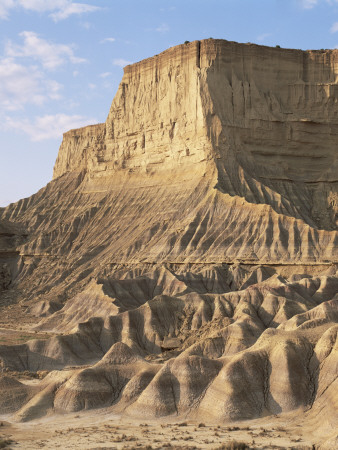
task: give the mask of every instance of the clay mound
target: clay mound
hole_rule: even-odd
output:
[[[61,309],[62,309],[63,305],[57,302],[53,301],[41,301],[35,305],[29,308],[28,308],[27,312],[32,315],[38,317],[45,317],[49,316],[53,314],[57,311]]]
[[[323,407],[330,397],[330,406],[325,407],[330,417],[330,424],[336,424],[334,410],[336,397],[332,390],[337,380],[337,299],[329,300],[336,289],[337,280],[326,276],[306,277],[293,277],[290,282],[276,274],[239,291],[203,294],[191,292],[175,297],[161,295],[132,310],[116,314],[105,319],[95,318],[79,325],[77,332],[44,341],[30,342],[23,346],[0,348],[0,355],[3,365],[18,370],[57,369],[73,365],[66,378],[47,377],[40,385],[38,393],[16,413],[16,419],[26,421],[55,411],[70,412],[96,408],[109,407],[116,411],[138,416],[146,411],[147,416],[152,418],[175,414],[210,420],[235,421],[302,410],[311,419],[315,411]],[[163,342],[175,341],[175,348],[163,349]]]
[[[174,414],[178,415],[186,413],[192,413],[205,393],[209,385],[216,376],[222,366],[221,362],[197,356],[184,356],[182,355],[178,358],[172,359],[163,366],[137,399],[135,403],[128,407],[127,412],[133,414],[140,416],[141,414],[147,417],[160,417]]]
[[[336,298],[330,301],[327,301],[319,306],[305,313],[296,315],[288,321],[283,324],[281,324],[279,328],[286,330],[303,329],[311,328],[333,322],[333,323],[338,322],[338,297],[336,293]]]
[[[295,316],[287,326],[294,328],[293,323],[300,323],[303,313],[332,298],[332,291],[338,288],[337,279],[324,277],[304,278],[297,282],[289,283],[280,276],[276,275],[260,283],[252,285],[243,290],[230,292],[223,294],[201,294],[192,292],[175,297],[160,295],[134,309],[103,318],[95,317],[79,324],[72,334],[57,336],[45,341],[34,340],[22,345],[10,347],[0,345],[0,357],[5,365],[14,370],[48,370],[97,361],[117,342],[124,342],[137,353],[143,355],[160,353],[163,340],[167,337],[177,337],[182,341],[182,350],[196,344],[210,333],[222,332],[221,340],[228,343],[224,347],[217,345],[223,352],[216,357],[229,353],[236,353],[252,345],[266,328],[277,327]],[[48,320],[49,324],[56,323],[59,328],[60,311],[55,313],[56,321],[52,316]],[[68,322],[72,321],[73,316],[65,314],[66,330]],[[326,322],[336,319],[334,313],[331,320],[329,314]],[[96,315],[96,310],[91,312]]]
[[[117,343],[113,345],[96,366],[96,367],[100,367],[102,365],[121,365],[132,364],[138,362],[142,359],[139,355],[125,344],[121,342],[117,342]]]
[[[1,414],[9,414],[14,412],[24,405],[32,397],[34,392],[34,388],[26,385],[9,376],[1,375],[0,378],[0,408]]]
[[[57,411],[68,412],[104,407],[113,405],[120,397],[125,386],[132,380],[135,375],[139,378],[142,373],[144,379],[144,373],[148,374],[154,372],[154,368],[148,363],[141,358],[126,345],[121,343],[115,343],[100,362],[90,368],[82,370],[76,373],[58,390],[54,400],[54,406]]]
[[[84,290],[73,298],[69,299],[66,305],[57,313],[40,322],[34,329],[39,330],[56,330],[64,332],[70,332],[77,328],[79,322],[85,322],[94,316],[104,318],[110,315],[116,315],[122,312],[135,309],[158,295],[165,295],[179,297],[189,293],[225,293],[245,287],[269,278],[273,275],[274,270],[259,267],[250,270],[239,267],[219,266],[203,267],[192,270],[185,265],[175,270],[164,267],[157,267],[136,275],[130,271],[121,275],[122,279],[102,278],[98,281],[92,280]],[[40,306],[36,306],[31,309],[31,311],[40,311]],[[81,307],[85,304],[86,308]]]

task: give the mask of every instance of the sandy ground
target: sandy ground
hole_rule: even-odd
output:
[[[118,416],[101,410],[83,413],[55,416],[24,424],[9,423],[4,416],[0,422],[0,439],[11,441],[8,448],[25,450],[42,448],[51,449],[143,449],[180,448],[191,449],[195,448],[208,449],[226,448],[221,445],[228,444],[234,441],[246,443],[250,448],[259,449],[292,449],[311,449],[315,439],[310,433],[303,430],[301,425],[280,419],[276,417],[268,420],[261,419],[256,421],[244,422],[227,426],[174,419],[146,422]]]

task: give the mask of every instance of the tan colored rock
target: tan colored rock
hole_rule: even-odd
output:
[[[31,197],[0,209],[0,242],[8,242],[1,225],[28,229],[15,243],[11,271],[14,275],[9,293],[43,320],[34,322],[34,329],[59,334],[51,338],[13,346],[0,345],[0,363],[3,371],[51,371],[28,399],[24,387],[13,383],[15,420],[24,421],[50,414],[104,408],[113,413],[154,418],[176,416],[221,422],[258,419],[279,414],[289,418],[301,415],[308,427],[320,427],[323,449],[335,441],[332,431],[337,425],[337,288],[337,206],[337,100],[338,50],[316,51],[287,50],[210,39],[177,46],[153,57],[127,67],[105,123],[65,132],[50,184]]]

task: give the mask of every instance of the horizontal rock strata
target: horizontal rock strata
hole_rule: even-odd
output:
[[[125,68],[124,75],[105,123],[66,132],[54,168],[53,180],[36,194],[0,210],[0,289],[24,304],[35,319],[34,330],[54,333],[54,337],[13,346],[0,345],[0,363],[5,376],[0,379],[0,390],[12,389],[15,401],[10,409],[7,397],[0,401],[0,413],[14,412],[17,420],[29,420],[51,412],[67,412],[104,407],[131,415],[147,414],[151,417],[177,415],[219,421],[241,420],[294,412],[316,425],[319,412],[328,435],[337,424],[337,265],[338,165],[337,158],[338,106],[337,102],[338,50],[306,51],[271,48],[210,39],[181,45]],[[33,388],[11,378],[11,372],[51,372]]]

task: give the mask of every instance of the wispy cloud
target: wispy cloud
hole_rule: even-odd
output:
[[[329,5],[333,5],[333,4],[338,2],[338,0],[299,0],[299,1],[301,5],[304,9],[311,9],[320,4],[325,3]]]
[[[5,111],[13,111],[22,110],[28,105],[34,105],[40,107],[49,101],[60,100],[63,85],[50,78],[47,72],[54,70],[64,64],[75,64],[84,62],[85,60],[76,56],[72,45],[59,44],[45,40],[35,33],[30,31],[25,31],[19,34],[23,43],[19,44],[9,40],[5,45],[3,56],[0,56],[0,107]],[[78,72],[73,70],[73,76],[77,76]]]
[[[311,9],[318,4],[319,0],[301,0],[301,4],[304,9]]]
[[[79,115],[56,114],[54,115],[46,115],[34,118],[34,120],[24,119],[20,121],[9,117],[7,117],[4,124],[4,128],[19,131],[17,132],[22,132],[28,135],[32,141],[40,141],[50,139],[61,139],[63,133],[68,130],[81,127],[98,122],[95,118],[89,118]]]
[[[108,37],[100,41],[101,44],[109,42],[115,42],[116,40],[116,39],[112,37]]]
[[[160,26],[155,29],[155,31],[162,33],[165,33],[169,31],[170,29],[170,28],[166,23],[162,23]]]
[[[41,63],[44,68],[49,70],[53,70],[69,61],[74,64],[86,62],[87,61],[74,55],[73,45],[60,44],[49,42],[40,37],[36,33],[29,31],[25,31],[19,34],[23,39],[23,45],[14,44],[12,41],[8,41],[5,48],[5,53],[7,57],[20,58],[31,58]]]
[[[124,67],[130,64],[132,64],[132,62],[121,58],[117,59],[114,59],[113,61],[113,65],[118,66],[123,68]]]
[[[9,11],[15,6],[14,0],[0,0],[0,19],[8,19],[9,15]]]
[[[66,4],[73,3],[69,0],[17,0],[15,1],[16,5],[23,7],[25,9],[40,12],[47,12],[53,10],[62,9],[68,5]]]
[[[89,22],[83,22],[79,25],[81,25],[81,27],[87,30],[89,30],[94,26]]]
[[[332,33],[334,33],[338,32],[338,22],[335,22],[330,29],[331,34]]]
[[[103,72],[105,73],[101,73],[99,76],[102,78],[106,78],[110,76],[111,75],[113,74],[110,72]]]
[[[97,11],[103,8],[83,3],[77,3],[70,0],[0,0],[0,19],[7,19],[11,10],[15,8],[22,8],[26,10],[42,13],[49,13],[49,15],[55,22],[66,19],[73,15],[80,15]]]
[[[80,15],[86,13],[95,12],[102,8],[95,6],[86,4],[78,3],[69,3],[55,12],[51,14],[50,15],[50,16],[55,22],[66,19],[72,15]]]
[[[42,105],[48,100],[58,100],[60,97],[60,92],[63,86],[56,81],[47,79],[43,73],[35,66],[25,66],[17,63],[11,58],[4,58],[0,60],[0,105],[4,110],[13,111],[23,109],[26,104]]]
[[[272,35],[272,33],[264,33],[262,34],[257,37],[257,41],[262,42],[266,40],[266,39]]]

